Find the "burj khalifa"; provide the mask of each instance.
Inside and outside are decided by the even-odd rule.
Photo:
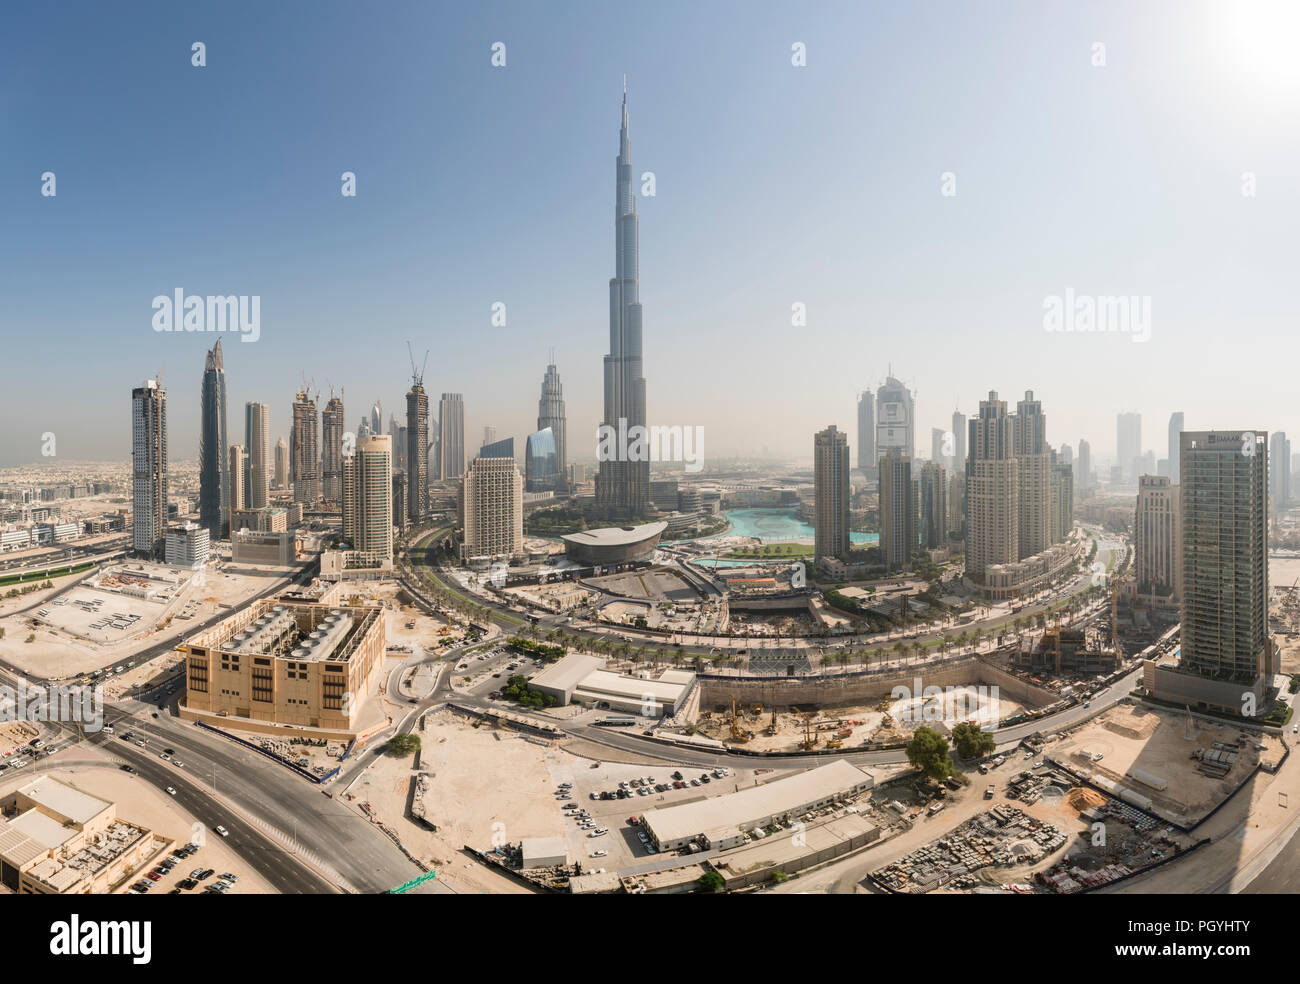
[[[642,314],[638,286],[638,227],[630,159],[629,126],[625,82],[623,98],[619,153],[616,165],[616,273],[610,281],[610,329],[609,354],[604,357],[604,412],[602,432],[619,435],[614,454],[603,452],[600,457],[595,489],[597,509],[608,519],[618,521],[634,519],[647,512],[649,501],[649,463],[645,438],[646,414],[646,389],[643,375]]]

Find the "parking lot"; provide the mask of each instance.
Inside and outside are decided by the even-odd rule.
[[[457,690],[478,697],[497,699],[511,676],[520,675],[530,678],[542,669],[543,662],[535,658],[511,651],[502,645],[461,655],[453,671],[453,681]]]

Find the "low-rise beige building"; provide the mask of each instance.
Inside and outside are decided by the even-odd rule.
[[[378,607],[292,602],[282,599],[267,599],[188,639],[182,647],[187,655],[185,711],[228,715],[274,724],[347,731],[352,730],[366,697],[381,670],[386,641],[384,610]]]
[[[109,892],[152,856],[158,848],[151,830],[116,817],[116,806],[48,776],[42,776],[18,789],[3,805],[4,816],[0,818],[0,883],[18,894],[97,894]]]

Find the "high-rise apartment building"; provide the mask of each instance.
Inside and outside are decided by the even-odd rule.
[[[408,518],[408,511],[406,499],[407,475],[405,471],[394,468],[392,475],[392,524],[399,530],[405,528]]]
[[[848,559],[850,545],[850,467],[847,435],[832,425],[814,436],[814,498],[815,562],[819,563],[826,558]]]
[[[345,423],[343,397],[331,396],[322,413],[322,459],[321,463],[322,485],[322,496],[325,501],[336,504],[342,501],[342,481]]]
[[[967,435],[967,417],[958,410],[954,410],[952,417],[952,432],[954,436],[954,459],[951,471],[956,474],[964,474],[967,453],[966,449]]]
[[[276,488],[283,489],[288,488],[289,459],[288,446],[283,436],[277,439],[274,455],[274,483]]]
[[[231,513],[249,508],[246,492],[245,479],[247,472],[247,451],[242,445],[232,445],[229,447],[230,505]]]
[[[949,516],[948,494],[949,476],[943,465],[931,462],[922,466],[918,486],[920,500],[919,505],[921,519],[918,533],[921,545],[927,549],[938,549],[946,546],[948,540]]]
[[[460,492],[460,517],[463,531],[462,558],[467,561],[477,558],[506,558],[523,553],[523,506],[524,480],[513,458],[479,458],[474,459],[465,475]]]
[[[877,392],[875,413],[876,417],[876,429],[875,452],[878,461],[889,449],[897,449],[907,458],[914,458],[916,454],[915,435],[915,408],[913,395],[904,384],[891,374]]]
[[[247,487],[248,507],[252,509],[268,508],[269,503],[270,454],[269,435],[269,406],[259,402],[247,402],[245,409],[245,437],[248,454]]]
[[[1134,573],[1138,595],[1169,605],[1179,605],[1182,597],[1182,579],[1180,487],[1168,477],[1156,476],[1140,476],[1134,527]]]
[[[969,578],[977,584],[983,584],[988,566],[1015,563],[1019,558],[1019,476],[1014,450],[1012,418],[1008,415],[1006,401],[999,400],[996,392],[990,391],[988,399],[980,402],[978,415],[970,420],[966,479],[967,512],[966,571]]]
[[[1268,635],[1267,499],[1268,457],[1267,432],[1235,429],[1226,431],[1182,431],[1180,438],[1180,496],[1183,592],[1181,611],[1181,658],[1177,672],[1147,662],[1145,676],[1148,689],[1160,696],[1196,707],[1228,709],[1251,716],[1262,712],[1265,674],[1276,672],[1274,650]]]
[[[352,454],[342,458],[341,492],[343,537],[354,550],[371,553],[386,559],[393,558],[393,502],[391,437],[387,435],[371,435],[357,440]]]
[[[422,519],[429,511],[429,477],[430,458],[428,450],[429,439],[428,396],[422,384],[422,375],[413,377],[412,387],[406,395],[407,418],[406,433],[406,449],[407,480],[406,493],[408,518],[414,523]]]
[[[567,418],[562,383],[553,358],[543,378],[538,407],[537,432],[542,432],[549,428],[553,436],[556,460],[556,475],[555,486],[558,492],[567,486]]]
[[[609,283],[610,295],[609,353],[604,357],[602,433],[626,435],[647,425],[646,384],[643,374],[642,306],[639,301],[639,224],[630,156],[629,116],[625,89],[621,113],[620,148],[616,163],[616,270]],[[649,460],[633,460],[628,448],[618,448],[614,455],[601,453],[595,487],[596,507],[608,520],[625,521],[642,516],[649,507]]]
[[[229,523],[230,499],[230,477],[227,462],[227,394],[221,342],[219,337],[211,350],[207,353],[202,381],[199,456],[199,523],[208,531],[211,540],[218,540],[225,536]]]
[[[1050,542],[1054,544],[1063,542],[1073,529],[1073,514],[1074,492],[1073,467],[1053,451],[1050,466]]]
[[[1092,487],[1091,478],[1092,468],[1090,442],[1082,438],[1079,442],[1079,466],[1076,479],[1079,489],[1085,492]]]
[[[439,477],[443,480],[458,478],[465,472],[465,428],[464,405],[462,394],[456,393],[442,393],[439,405],[439,430],[440,468]]]
[[[864,475],[871,476],[875,474],[876,462],[875,439],[874,394],[869,390],[865,390],[859,394],[857,405],[857,467]]]
[[[1135,482],[1140,468],[1141,448],[1141,414],[1134,412],[1123,412],[1117,415],[1116,463],[1120,468],[1123,479]]]
[[[1013,419],[1013,454],[1017,461],[1018,483],[1018,545],[1019,559],[1024,559],[1042,552],[1052,543],[1051,531],[1052,521],[1050,482],[1051,450],[1046,439],[1046,419],[1040,402],[1035,399],[1032,391],[1027,391],[1024,399],[1017,404],[1017,411]]]
[[[149,380],[132,391],[133,522],[133,549],[136,553],[153,557],[163,556],[168,518],[167,479],[168,475],[167,448],[166,391],[160,388],[156,380]]]
[[[557,443],[553,432],[549,427],[531,434],[527,439],[525,449],[525,487],[527,492],[539,492],[557,490],[562,487],[563,479],[557,467],[558,455]]]
[[[320,457],[316,403],[304,389],[296,395],[292,411],[292,425],[289,448],[293,501],[308,506],[314,505],[320,501]]]
[[[880,553],[888,571],[908,569],[917,547],[917,528],[918,504],[916,500],[911,459],[901,453],[898,448],[892,448],[879,458],[879,493]]]

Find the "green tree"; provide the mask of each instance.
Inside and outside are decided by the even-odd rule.
[[[956,770],[951,760],[947,738],[932,729],[922,726],[916,730],[906,749],[908,760],[912,765],[920,768],[927,777],[934,779],[942,779],[954,774]]]
[[[385,750],[387,754],[393,757],[400,757],[411,754],[419,750],[421,744],[420,739],[417,735],[407,733],[396,735],[388,741]]]
[[[723,878],[717,871],[709,871],[701,875],[697,882],[700,891],[706,893],[716,893],[722,890],[725,883]]]
[[[951,732],[954,746],[959,756],[967,759],[971,759],[993,752],[996,746],[995,740],[992,734],[982,730],[976,725],[964,722],[955,725]]]

